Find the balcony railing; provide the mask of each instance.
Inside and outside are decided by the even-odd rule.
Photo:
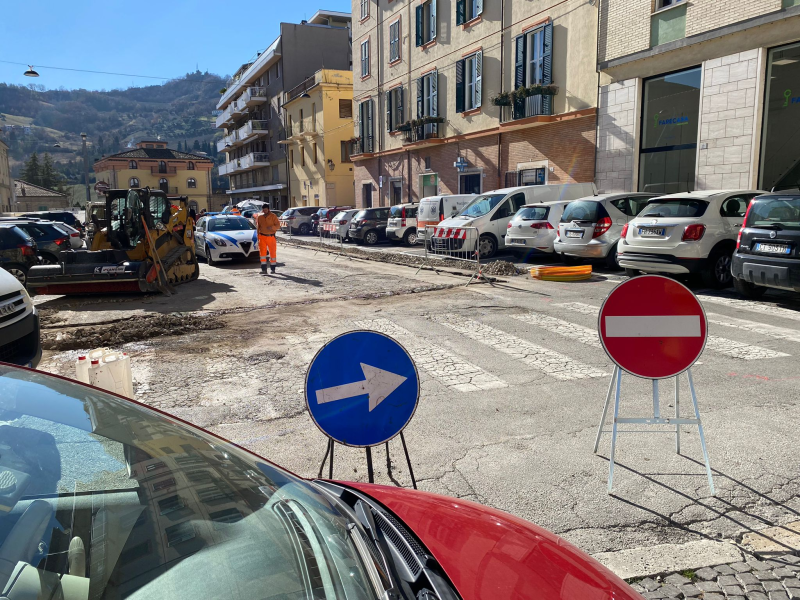
[[[228,123],[232,122],[232,105],[230,105],[218,116],[215,122],[216,128],[221,128]]]
[[[547,116],[552,115],[552,108],[553,102],[551,96],[533,95],[520,100],[513,100],[511,106],[501,106],[501,122],[506,122],[538,116]]]
[[[269,153],[263,152],[255,152],[245,155],[241,160],[241,170],[247,170],[269,165],[270,161],[270,157]]]
[[[441,138],[443,134],[443,128],[444,124],[434,122],[416,126],[412,126],[411,129],[404,132],[404,143],[408,144],[428,140]]]
[[[151,175],[165,175],[169,176],[177,174],[177,168],[172,166],[167,166],[163,168],[158,166],[151,166]]]
[[[353,141],[352,146],[352,155],[368,154],[374,152],[374,138],[370,136],[366,138],[357,138]]]
[[[266,90],[262,87],[248,87],[240,98],[247,106],[253,106],[262,103],[266,101]]]
[[[221,164],[218,168],[218,172],[219,176],[224,176],[228,175],[232,173],[234,169],[235,161],[230,162]]]
[[[172,186],[159,186],[159,188],[158,189],[169,195],[178,195],[178,187]]]
[[[248,122],[236,132],[239,140],[243,143],[252,138],[269,133],[269,121],[265,120],[253,120]]]
[[[237,131],[233,131],[228,135],[217,141],[217,151],[220,152],[228,151],[232,148],[241,143],[241,139],[239,136]]]

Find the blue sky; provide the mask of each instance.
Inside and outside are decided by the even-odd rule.
[[[0,82],[19,84],[38,83],[50,89],[64,88],[110,89],[157,84],[160,80],[55,70],[46,66],[172,78],[198,69],[222,75],[230,75],[243,63],[268,46],[278,35],[280,22],[297,22],[311,17],[319,8],[351,12],[350,0],[258,0],[252,3],[233,0],[136,0],[132,2],[117,0],[0,0],[2,15],[0,19],[0,60],[34,65],[41,76],[37,79],[22,76],[27,67],[0,62]]]

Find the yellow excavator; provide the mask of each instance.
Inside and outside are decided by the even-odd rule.
[[[161,292],[171,294],[177,284],[197,280],[199,272],[194,243],[194,221],[189,215],[186,197],[170,198],[161,190],[140,189],[110,190],[106,193],[104,218],[94,217],[94,233],[90,249],[61,251],[58,265],[42,265],[29,268],[27,286],[31,291],[40,294],[63,294]]]

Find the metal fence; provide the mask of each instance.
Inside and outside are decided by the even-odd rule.
[[[347,256],[344,246],[344,236],[338,234],[338,224],[331,222],[322,222],[318,224],[318,241],[319,245],[314,255],[321,251],[337,255],[335,256],[334,261],[340,256]],[[339,244],[333,244],[329,241],[333,238],[337,239]]]
[[[434,226],[429,225],[425,227],[423,242],[425,249],[424,263],[417,269],[417,273],[425,266],[431,266],[429,262],[450,259],[468,262],[474,266],[474,271],[466,285],[468,285],[474,281],[485,281],[493,285],[491,281],[482,274],[479,247],[480,235],[478,229],[474,227],[461,227],[457,228]]]

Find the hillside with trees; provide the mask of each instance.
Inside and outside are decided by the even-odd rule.
[[[211,114],[226,80],[216,75],[198,71],[160,85],[106,91],[74,90],[48,90],[38,85],[19,86],[0,83],[0,138],[8,145],[12,172],[15,177],[26,178],[23,174],[35,153],[37,166],[44,170],[46,160],[56,179],[48,188],[83,182],[82,142],[80,134],[86,132],[90,169],[94,161],[102,156],[122,151],[143,139],[159,139],[167,141],[171,148],[193,152],[203,152],[213,159],[218,160],[214,139],[219,137]],[[214,184],[221,187],[227,184],[227,179],[215,178]]]

